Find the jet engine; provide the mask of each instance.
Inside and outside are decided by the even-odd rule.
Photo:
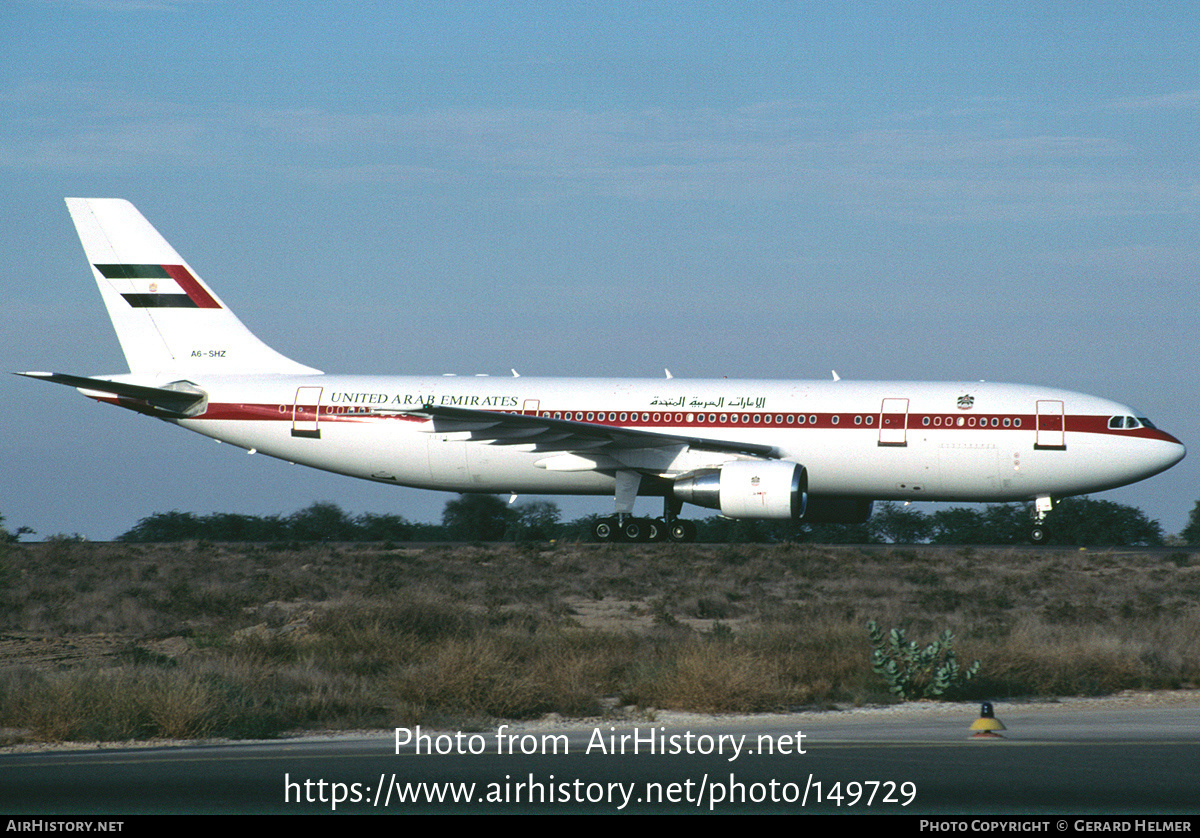
[[[807,502],[807,472],[803,465],[789,461],[773,460],[760,461],[740,460],[726,463],[719,467],[700,469],[684,474],[675,480],[672,489],[674,499],[717,510],[728,518],[783,519],[798,519],[804,516]]]

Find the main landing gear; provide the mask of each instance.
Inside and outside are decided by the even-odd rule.
[[[662,517],[653,519],[633,517],[632,512],[633,505],[641,480],[641,475],[632,471],[620,470],[615,473],[615,492],[616,514],[596,521],[591,532],[598,542],[690,542],[695,540],[697,532],[695,523],[677,517],[682,508],[682,501],[675,500],[668,491],[664,496],[664,513]]]
[[[666,516],[654,519],[640,518],[624,515],[615,515],[596,521],[593,527],[593,537],[600,542],[660,542],[667,541],[679,543],[695,541],[697,532],[696,524],[692,521],[672,517],[668,522]]]

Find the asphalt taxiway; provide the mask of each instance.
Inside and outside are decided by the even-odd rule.
[[[917,814],[1200,814],[1200,692],[1178,692],[1032,703],[995,703],[995,715],[1006,725],[1001,739],[973,740],[969,728],[980,712],[977,704],[918,703],[889,707],[727,718],[663,712],[637,721],[544,721],[461,731],[406,729],[266,742],[8,752],[0,754],[0,810],[7,814],[263,813],[536,812],[817,812]]]

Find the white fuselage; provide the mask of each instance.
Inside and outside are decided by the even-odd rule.
[[[436,490],[538,494],[613,494],[613,472],[590,462],[520,444],[497,445],[470,439],[465,432],[436,433],[431,420],[405,413],[428,405],[517,413],[692,437],[773,445],[777,458],[805,465],[812,496],[905,500],[1000,502],[1101,491],[1141,480],[1168,468],[1184,456],[1182,444],[1143,421],[1129,407],[1104,399],[1054,388],[998,383],[533,378],[263,375],[193,378],[210,395],[206,412],[194,418],[171,420],[199,433],[292,462],[365,479]],[[638,462],[636,451],[622,454],[630,468],[667,477],[737,459],[731,454],[683,448],[671,462]]]

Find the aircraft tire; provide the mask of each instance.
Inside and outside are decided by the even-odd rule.
[[[1031,529],[1029,535],[1029,540],[1031,543],[1036,545],[1044,543],[1047,536],[1047,532],[1044,525],[1036,524]]]
[[[668,535],[670,541],[678,543],[685,543],[694,541],[696,537],[696,527],[693,521],[676,519],[669,528]]]
[[[648,541],[650,537],[650,528],[649,523],[646,519],[630,518],[625,521],[621,528],[621,534],[622,540],[630,542],[641,542]]]
[[[596,541],[603,543],[611,542],[615,540],[617,536],[617,528],[613,519],[606,518],[596,521],[593,526],[592,534]]]

